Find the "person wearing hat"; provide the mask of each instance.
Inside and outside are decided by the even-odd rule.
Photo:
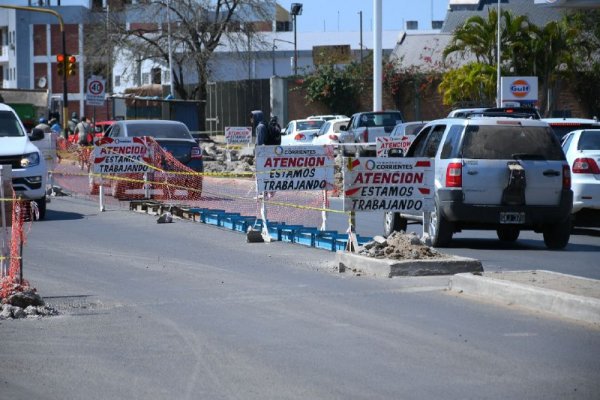
[[[50,125],[49,125],[47,120],[45,117],[41,117],[39,120],[38,126],[37,124],[34,128],[35,129],[40,129],[45,133],[50,133]]]

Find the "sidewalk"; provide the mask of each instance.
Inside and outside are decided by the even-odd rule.
[[[579,321],[600,325],[600,280],[591,279],[542,270],[491,272],[484,272],[479,260],[461,257],[450,257],[446,259],[404,260],[377,259],[339,251],[336,255],[339,272],[347,271],[362,275],[404,279],[414,281],[414,277],[447,276],[447,287],[450,291],[507,305],[514,305]]]
[[[600,280],[584,278],[543,270],[522,271],[486,272],[481,276],[463,273],[454,275],[450,281],[450,291],[483,298],[509,305],[515,305],[552,314],[563,317],[595,324],[600,324]]]

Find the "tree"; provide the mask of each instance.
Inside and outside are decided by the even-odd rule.
[[[333,113],[350,115],[355,111],[358,106],[358,96],[363,86],[363,80],[353,75],[354,68],[350,67],[346,68],[338,68],[334,65],[330,64],[318,65],[313,72],[305,76],[303,86],[306,91],[306,99],[309,101],[319,101],[328,107]]]
[[[167,22],[170,17],[170,31],[173,85],[176,96],[182,99],[193,99],[202,101],[198,117],[198,121],[201,131],[205,126],[205,115],[204,102],[207,98],[207,84],[211,75],[211,61],[216,48],[227,45],[232,53],[249,54],[252,43],[264,44],[258,30],[260,23],[269,22],[274,18],[274,2],[257,0],[155,0],[136,6],[131,6],[127,13],[129,21],[136,17],[140,22],[155,21],[151,23],[143,23],[121,26],[119,36],[125,50],[140,60],[149,59],[159,61],[164,65],[169,65],[169,39]]]
[[[443,95],[443,103],[447,105],[458,106],[456,105],[473,106],[485,106],[493,103],[496,95],[496,70],[493,66],[483,63],[478,63],[474,62],[450,71],[445,74],[443,79],[437,90]]]

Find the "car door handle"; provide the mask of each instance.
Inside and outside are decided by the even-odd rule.
[[[559,176],[560,174],[560,172],[555,170],[547,170],[543,172],[544,177],[545,176]]]
[[[478,174],[478,171],[474,170],[469,170],[468,169],[467,174],[472,175],[474,175]]]

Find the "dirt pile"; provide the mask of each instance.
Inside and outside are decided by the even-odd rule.
[[[372,241],[358,248],[359,255],[381,259],[385,258],[398,260],[415,259],[435,259],[448,257],[448,255],[439,252],[433,248],[424,244],[420,238],[415,233],[393,232],[387,239],[381,236],[375,236]]]
[[[45,316],[59,315],[57,311],[51,307],[45,305],[44,300],[36,293],[35,289],[27,287],[24,288],[19,286],[6,297],[1,299],[0,306],[0,320],[9,319],[32,318],[39,318]]]
[[[248,147],[240,149],[227,149],[214,143],[201,143],[203,153],[204,165],[204,171],[208,173],[223,173],[242,174],[255,171],[253,151]]]

